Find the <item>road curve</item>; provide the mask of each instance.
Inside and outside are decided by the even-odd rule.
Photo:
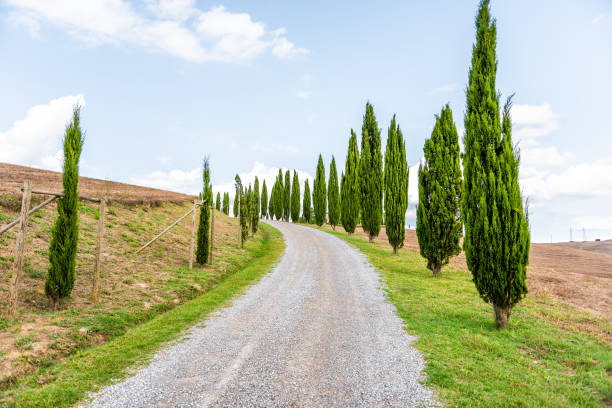
[[[227,308],[208,318],[204,323],[191,329],[183,342],[170,346],[157,354],[149,365],[138,370],[126,380],[105,388],[92,397],[91,407],[236,407],[249,406],[266,407],[397,406],[406,407],[434,405],[432,393],[419,382],[424,362],[421,354],[409,344],[415,339],[405,332],[393,306],[387,302],[379,282],[379,277],[363,255],[340,239],[324,232],[283,222],[269,222],[283,233],[287,245],[285,253],[276,268]]]

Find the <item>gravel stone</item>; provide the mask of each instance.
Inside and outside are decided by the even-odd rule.
[[[90,407],[221,407],[388,407],[438,406],[432,391],[423,386],[421,373],[425,363],[421,355],[410,343],[416,339],[404,332],[402,322],[386,299],[377,273],[362,254],[341,240],[324,232],[284,222],[269,222],[283,233],[286,243],[286,252],[277,266],[231,305],[189,330],[184,341],[168,347],[156,354],[149,366],[138,369],[126,380],[104,388],[92,397]]]

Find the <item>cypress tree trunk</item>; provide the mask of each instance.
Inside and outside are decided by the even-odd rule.
[[[476,43],[473,48],[472,61],[466,95],[467,99],[465,118],[464,186],[461,209],[465,227],[464,247],[468,267],[472,273],[474,283],[484,301],[493,303],[497,328],[506,328],[511,308],[527,294],[526,278],[526,268],[529,258],[529,245],[528,212],[524,211],[518,180],[519,151],[515,150],[511,140],[510,97],[505,105],[503,120],[500,121],[499,102],[495,84],[497,66],[496,53],[496,25],[490,16],[489,0],[482,0],[476,20]]]
[[[339,224],[340,214],[340,203],[337,172],[336,169],[335,159],[332,155],[332,161],[330,165],[330,174],[328,184],[329,184],[328,191],[328,201],[329,223],[334,231],[337,224]]]
[[[300,191],[299,178],[297,173],[294,169],[293,177],[293,181],[291,195],[291,218],[293,222],[299,222],[300,206]]]
[[[212,187],[210,184],[210,171],[209,158],[205,157],[203,164],[203,192],[202,190],[203,203],[200,209],[199,225],[197,233],[196,261],[200,264],[205,264],[209,261],[210,245],[210,222],[212,198]]]
[[[362,227],[365,232],[369,233],[369,241],[372,242],[375,237],[379,234],[382,222],[383,176],[380,131],[377,124],[372,105],[368,102],[366,105],[362,129],[362,147],[359,176],[360,185],[361,217]]]
[[[388,130],[388,134],[385,158],[384,180],[385,190],[384,202],[385,204],[385,225],[386,233],[389,242],[393,248],[394,253],[397,253],[397,249],[403,246],[405,237],[405,214],[407,209],[408,187],[408,171],[405,148],[402,132],[396,123],[395,114]]]
[[[309,225],[311,221],[311,193],[308,180],[306,180],[305,183],[304,191],[303,204],[303,216],[305,220]]]
[[[322,226],[325,221],[326,212],[327,208],[326,185],[325,174],[325,170],[321,154],[319,155],[317,168],[316,172],[316,176],[314,182],[314,192],[313,196],[314,208],[314,213],[315,221],[318,226]]]
[[[460,206],[462,186],[462,179],[460,165],[460,150],[457,132],[448,103],[442,110],[440,116],[436,116],[435,124],[430,139],[426,140],[423,150],[425,159],[419,169],[419,202],[417,212],[417,225],[416,229],[421,255],[428,260],[428,267],[434,275],[438,275],[442,266],[448,264],[450,257],[459,254],[461,250],[459,243],[462,232],[462,226],[460,214]]]
[[[57,207],[58,215],[53,226],[49,250],[49,258],[50,264],[45,285],[45,292],[55,309],[58,301],[70,295],[74,285],[78,239],[78,200],[79,162],[84,140],[80,126],[80,106],[75,106],[72,121],[66,128],[64,140],[64,158],[62,180],[64,191],[64,196],[57,199]]]

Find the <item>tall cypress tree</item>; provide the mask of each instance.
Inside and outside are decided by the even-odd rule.
[[[265,179],[264,178],[261,194],[261,218],[267,218],[268,208],[268,192]]]
[[[213,202],[212,187],[210,183],[210,167],[209,158],[205,156],[203,163],[203,189],[202,193],[203,201],[202,205],[200,209],[199,225],[197,233],[196,260],[199,264],[204,264],[208,262],[210,249],[210,208]]]
[[[405,237],[405,216],[408,204],[408,171],[404,141],[402,133],[394,115],[388,130],[388,134],[385,157],[384,179],[385,193],[384,197],[385,211],[385,225],[386,233],[389,242],[393,248],[395,254],[399,248],[403,246]]]
[[[259,181],[257,175],[255,178],[253,190],[252,207],[251,217],[252,221],[252,233],[255,234],[258,229],[258,224],[260,213],[260,209],[259,186]]]
[[[313,195],[314,213],[315,223],[320,226],[325,222],[327,207],[326,187],[325,170],[321,154],[320,153],[318,161],[314,183],[314,191]]]
[[[448,264],[450,257],[459,254],[461,250],[459,242],[462,234],[462,225],[460,215],[460,207],[462,184],[462,178],[460,164],[460,150],[457,130],[454,123],[451,110],[448,104],[442,110],[440,116],[436,116],[435,124],[430,138],[426,141],[423,149],[425,160],[419,167],[419,202],[417,212],[417,225],[416,229],[421,255],[427,259],[427,266],[435,275],[439,275],[442,266]]]
[[[80,106],[74,106],[72,122],[66,127],[64,141],[64,156],[62,180],[64,191],[64,196],[57,199],[57,206],[58,216],[53,225],[49,250],[49,268],[45,286],[45,293],[56,307],[58,300],[69,296],[74,286],[78,237],[78,199],[79,163],[84,137],[80,125]]]
[[[361,216],[363,230],[369,233],[369,239],[371,243],[379,233],[381,228],[383,207],[383,173],[380,131],[374,113],[372,105],[368,102],[366,105],[362,128],[362,148],[359,177],[360,186]]]
[[[294,170],[293,176],[291,196],[291,218],[293,222],[298,222],[300,213],[300,187],[298,175],[296,171]]]
[[[283,209],[284,211],[284,193],[283,178],[283,174],[280,168],[278,174],[276,184],[277,182],[277,189],[275,201],[275,211],[276,219],[279,220],[283,219],[284,214]]]
[[[239,194],[239,190],[237,187],[236,190],[233,202],[233,213],[234,217],[238,217],[238,208],[239,202],[238,204]]]
[[[304,218],[307,223],[311,223],[311,192],[308,179],[305,182],[302,213]]]
[[[506,328],[512,307],[527,294],[526,278],[526,267],[528,263],[530,241],[527,212],[523,210],[523,205],[518,179],[519,151],[515,150],[511,140],[510,97],[506,104],[502,121],[500,120],[499,97],[495,88],[497,64],[496,53],[496,24],[490,14],[489,0],[481,0],[476,21],[476,42],[474,46],[466,96],[465,128],[463,164],[464,168],[463,196],[461,206],[465,229],[464,249],[468,266],[473,276],[473,280],[481,297],[493,305],[497,328]]]
[[[221,209],[221,203],[220,192],[217,192],[215,207],[217,211],[220,211]]]
[[[330,174],[328,184],[328,203],[329,219],[329,223],[335,231],[336,224],[338,226],[340,219],[340,202],[338,180],[335,161],[335,159],[332,155],[332,160],[330,166]]]
[[[285,174],[284,184],[283,205],[283,212],[285,221],[289,221],[291,212],[291,177],[290,172],[288,169]]]
[[[229,213],[229,193],[225,192],[223,198],[223,213],[226,215],[230,214]]]
[[[240,225],[241,233],[241,246],[244,247],[244,242],[248,239],[249,233],[249,208],[247,200],[247,194],[246,188],[242,185],[241,180],[238,173],[235,178],[237,185],[237,197],[239,197],[239,204],[236,198],[235,201],[240,207],[239,221]]]
[[[284,206],[284,196],[283,177],[282,172],[279,168],[279,173],[277,177],[276,186],[276,195],[274,207],[275,207],[275,215],[277,220],[282,220],[284,213],[283,214]]]
[[[268,214],[270,219],[274,221],[275,212],[275,208],[274,204],[276,188],[277,188],[277,184],[275,181],[271,190],[270,198],[268,204]]]
[[[354,232],[359,220],[360,205],[359,194],[360,186],[358,174],[359,172],[359,152],[357,142],[357,135],[351,128],[351,135],[348,148],[344,174],[344,187],[341,199],[342,206],[341,217],[342,224],[346,232],[350,234]]]
[[[246,191],[246,195],[245,208],[247,211],[247,217],[248,228],[251,233],[253,233],[253,219],[252,215],[254,208],[254,194],[250,183],[249,182],[249,186]]]

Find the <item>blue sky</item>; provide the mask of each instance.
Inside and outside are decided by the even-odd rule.
[[[360,130],[365,101],[371,101],[384,136],[392,115],[396,113],[406,141],[408,160],[415,176],[424,141],[430,134],[436,113],[449,102],[458,128],[462,132],[466,81],[470,61],[477,1],[393,2],[327,2],[144,0],[129,2],[125,0],[0,0],[0,90],[0,143],[0,161],[58,169],[61,134],[75,102],[83,103],[82,118],[87,134],[81,169],[83,175],[189,192],[199,190],[201,158],[210,154],[215,190],[229,189],[236,172],[249,182],[255,175],[272,179],[280,167],[300,170],[301,180],[313,174],[320,151],[328,167],[332,153],[343,169],[350,127]],[[581,239],[584,227],[588,239],[612,237],[612,119],[609,96],[612,92],[612,3],[605,1],[492,1],[492,11],[498,22],[498,89],[505,96],[515,92],[514,137],[522,149],[521,182],[525,195],[530,197],[533,241],[568,241],[570,225],[578,231],[573,237]],[[413,227],[417,188],[412,176],[408,219]]]

